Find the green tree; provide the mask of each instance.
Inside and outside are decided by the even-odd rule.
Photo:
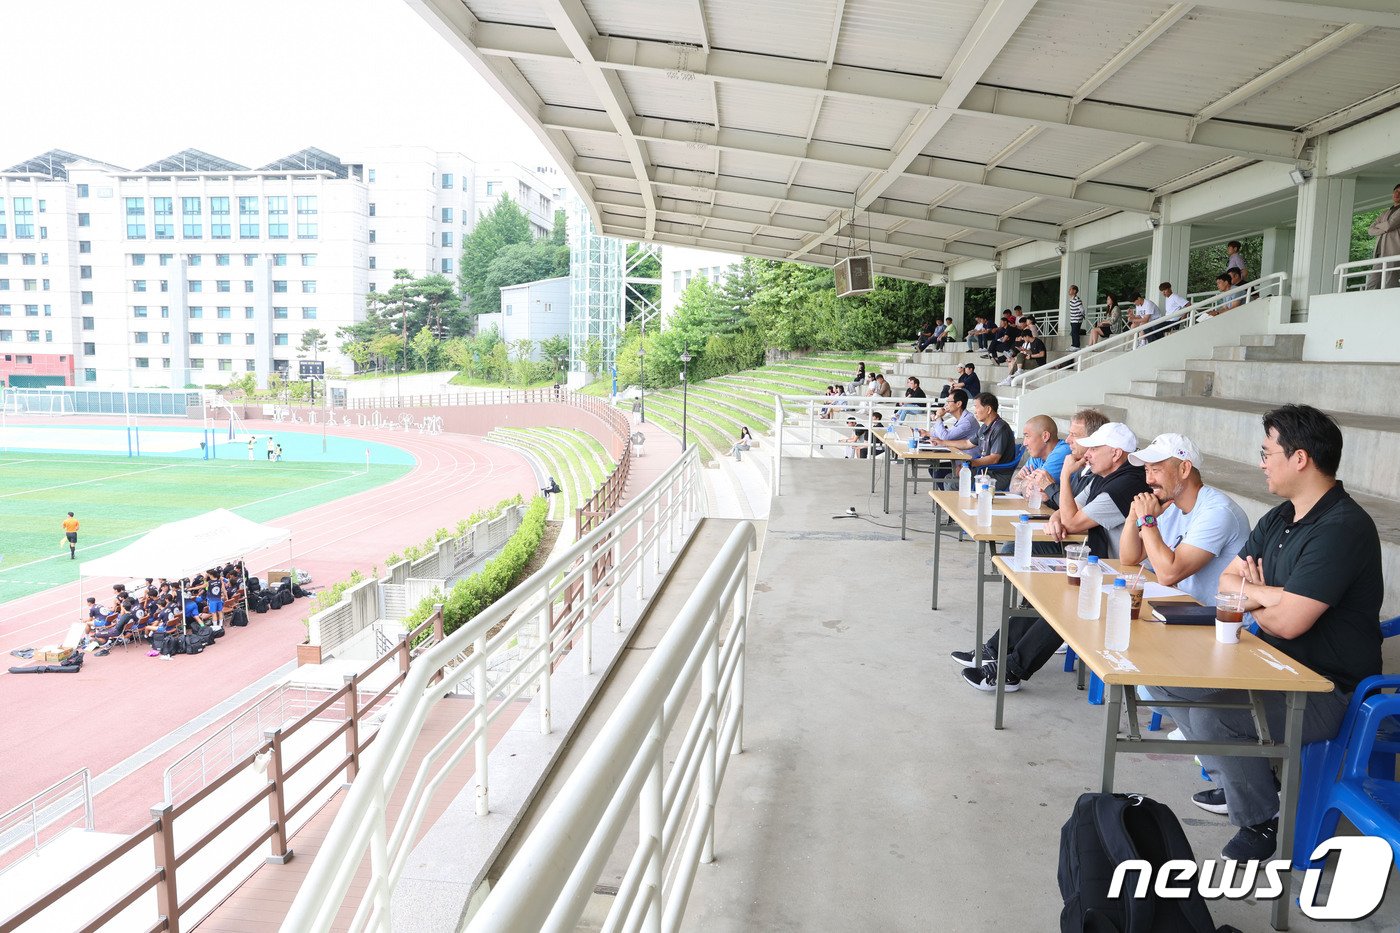
[[[434,274],[412,281],[406,289],[415,300],[415,309],[422,314],[422,320],[410,322],[410,327],[428,326],[439,339],[467,334],[469,322],[461,309],[461,301],[455,284],[444,275]]]
[[[499,288],[554,277],[554,252],[557,248],[550,245],[547,240],[541,240],[507,245],[499,251],[487,270],[486,286],[497,294],[497,306],[494,310],[499,310]]]
[[[570,355],[570,347],[569,338],[564,335],[555,335],[544,339],[540,343],[540,350],[550,369],[551,374],[557,376],[567,371]]]
[[[592,336],[586,341],[584,351],[584,366],[588,374],[595,376],[602,374],[604,358],[602,340],[596,336]]]
[[[515,202],[507,194],[480,219],[472,231],[463,241],[459,275],[460,293],[469,303],[468,312],[470,317],[499,310],[499,286],[492,288],[487,281],[491,264],[503,248],[512,244],[527,244],[532,240],[528,219]]]
[[[411,344],[412,357],[416,366],[426,371],[430,371],[436,367],[441,344],[433,332],[428,326],[424,326],[413,336]]]
[[[303,353],[310,353],[313,359],[319,359],[319,354],[327,349],[329,344],[323,331],[317,328],[310,328],[303,333],[298,349]]]
[[[386,332],[374,338],[369,345],[369,351],[377,362],[377,368],[382,369],[387,368],[390,364],[401,361],[402,344],[398,335]]]

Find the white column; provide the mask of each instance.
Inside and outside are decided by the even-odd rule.
[[[1031,291],[1032,283],[1028,282],[1024,282],[1019,284],[1016,290],[1017,294],[1015,300],[1012,302],[1013,308],[1016,304],[1021,306],[1025,314],[1029,314],[1036,309],[1032,307]]]
[[[1255,273],[1261,277],[1279,272],[1288,272],[1291,268],[1294,246],[1294,229],[1289,227],[1274,227],[1264,229],[1261,268]]]
[[[994,316],[1000,314],[1002,310],[1009,309],[1018,304],[1023,304],[1021,297],[1021,274],[1019,269],[1011,269],[1003,267],[997,271],[996,282],[996,306],[993,312]]]
[[[1087,307],[1095,303],[1092,288],[1096,283],[1097,276],[1090,273],[1090,253],[1083,250],[1064,253],[1060,261],[1059,311],[1059,335],[1067,337],[1070,332],[1068,304],[1068,290],[1071,285],[1077,286],[1079,290],[1079,297]]]
[[[1293,312],[1307,311],[1309,296],[1331,292],[1335,287],[1334,272],[1336,265],[1348,261],[1354,204],[1355,178],[1314,177],[1298,188],[1296,236],[1291,268],[1290,288]]]
[[[963,334],[966,328],[964,319],[965,311],[965,297],[966,287],[963,283],[950,281],[945,287],[944,318],[952,318],[959,334]]]
[[[1100,299],[1099,284],[1099,274],[1097,270],[1094,270],[1089,273],[1089,282],[1087,293],[1081,287],[1081,297],[1084,298],[1087,308],[1098,303]]]
[[[1190,246],[1190,225],[1163,223],[1153,230],[1151,254],[1148,261],[1147,276],[1143,295],[1156,304],[1158,300],[1158,284],[1170,281],[1174,291],[1184,294],[1188,291],[1188,261]]]

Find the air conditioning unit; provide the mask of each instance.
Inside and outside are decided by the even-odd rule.
[[[873,289],[872,258],[868,255],[853,255],[841,260],[834,266],[835,288],[838,298],[867,293]]]

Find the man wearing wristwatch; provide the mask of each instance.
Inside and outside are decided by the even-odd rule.
[[[1120,558],[1125,564],[1142,563],[1154,572],[1160,584],[1179,588],[1204,605],[1214,605],[1219,578],[1249,537],[1248,517],[1234,500],[1220,490],[1204,485],[1200,467],[1203,459],[1198,447],[1184,435],[1169,433],[1157,436],[1150,445],[1128,456],[1130,464],[1144,467],[1146,480],[1152,491],[1136,495],[1120,535]]]

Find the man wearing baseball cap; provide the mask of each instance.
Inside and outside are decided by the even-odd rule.
[[[1179,588],[1204,605],[1214,605],[1220,574],[1227,568],[1249,537],[1249,522],[1243,510],[1228,495],[1203,483],[1200,450],[1187,436],[1168,432],[1128,457],[1130,464],[1145,467],[1145,478],[1152,491],[1135,496],[1120,536],[1119,549],[1122,563],[1145,563],[1163,585]]]
[[[1085,533],[1090,553],[1102,558],[1118,556],[1119,534],[1137,494],[1150,492],[1142,467],[1128,463],[1128,456],[1138,448],[1135,434],[1123,423],[1109,422],[1078,442],[1083,456],[1069,455],[1061,476],[1069,478],[1086,462],[1095,478],[1076,495],[1068,490],[1061,493],[1061,504],[1047,524],[1047,532],[1060,542],[1069,534]],[[1041,618],[1012,617],[1008,623],[1007,667],[1005,681],[1007,693],[1019,690],[1021,681],[1035,674],[1055,653],[1064,639]],[[973,688],[991,693],[996,690],[998,637],[996,632],[982,648],[983,658],[974,659],[971,652],[952,652],[953,659],[965,668],[961,675]]]

